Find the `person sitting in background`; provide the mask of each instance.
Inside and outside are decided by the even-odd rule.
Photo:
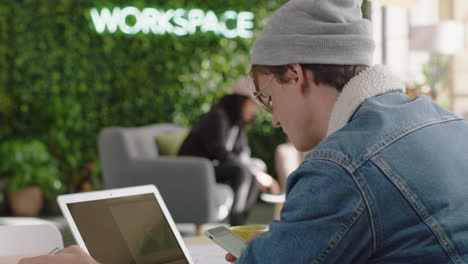
[[[258,159],[251,158],[245,126],[253,122],[258,112],[258,106],[250,96],[252,92],[250,79],[244,77],[235,83],[232,94],[226,95],[194,124],[191,131],[183,143],[179,151],[179,155],[204,157],[213,161],[217,183],[229,184],[234,192],[234,199],[230,215],[230,225],[237,225],[245,224],[250,211],[257,199],[260,189],[264,191],[269,190],[274,193],[279,193],[279,185],[271,176],[265,173],[266,169],[264,162]]]

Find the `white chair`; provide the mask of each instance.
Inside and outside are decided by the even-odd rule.
[[[0,256],[7,256],[28,254],[35,253],[46,254],[56,247],[63,248],[63,240],[60,231],[52,224],[37,224],[33,225],[0,225]]]
[[[211,162],[207,159],[199,157],[182,157],[160,156],[155,141],[155,136],[168,134],[180,131],[184,128],[174,124],[157,124],[148,126],[128,128],[116,127],[109,127],[102,130],[98,141],[99,155],[103,173],[104,187],[108,189],[142,185],[147,184],[154,184],[158,188],[171,215],[176,223],[192,223],[196,225],[196,235],[202,235],[202,225],[220,221],[227,217],[233,201],[233,192],[229,185],[219,184],[215,182],[214,168]]]

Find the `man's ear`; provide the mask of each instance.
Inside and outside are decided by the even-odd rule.
[[[286,76],[290,82],[293,82],[293,86],[294,85],[300,89],[301,93],[305,93],[307,89],[306,89],[309,83],[309,82],[314,81],[312,72],[304,69],[301,64],[295,63],[293,64],[289,64],[287,65],[288,69]]]

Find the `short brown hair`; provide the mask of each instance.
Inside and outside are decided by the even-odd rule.
[[[323,64],[300,64],[304,68],[310,70],[314,73],[314,77],[316,84],[326,84],[336,88],[337,90],[341,92],[343,88],[350,80],[361,72],[369,68],[369,66],[363,65],[345,65]],[[259,72],[265,73],[269,73],[273,74],[278,81],[283,82],[287,82],[288,80],[285,75],[286,71],[288,70],[287,65],[273,66],[253,65],[251,71],[253,75]]]

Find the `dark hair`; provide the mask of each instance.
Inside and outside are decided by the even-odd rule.
[[[361,72],[369,68],[369,66],[363,65],[345,65],[323,64],[300,64],[305,69],[311,70],[314,74],[314,79],[316,84],[326,84],[336,88],[337,90],[341,92],[343,88],[350,80]],[[273,66],[253,65],[251,71],[254,76],[256,72],[270,73],[273,74],[278,81],[283,82],[289,81],[285,75],[288,69],[287,65]]]
[[[224,109],[224,110],[227,114],[232,124],[241,125],[243,125],[242,114],[242,110],[243,106],[248,99],[249,101],[249,97],[241,95],[235,94],[228,94],[221,98],[219,102],[217,103],[215,107],[220,107]]]

